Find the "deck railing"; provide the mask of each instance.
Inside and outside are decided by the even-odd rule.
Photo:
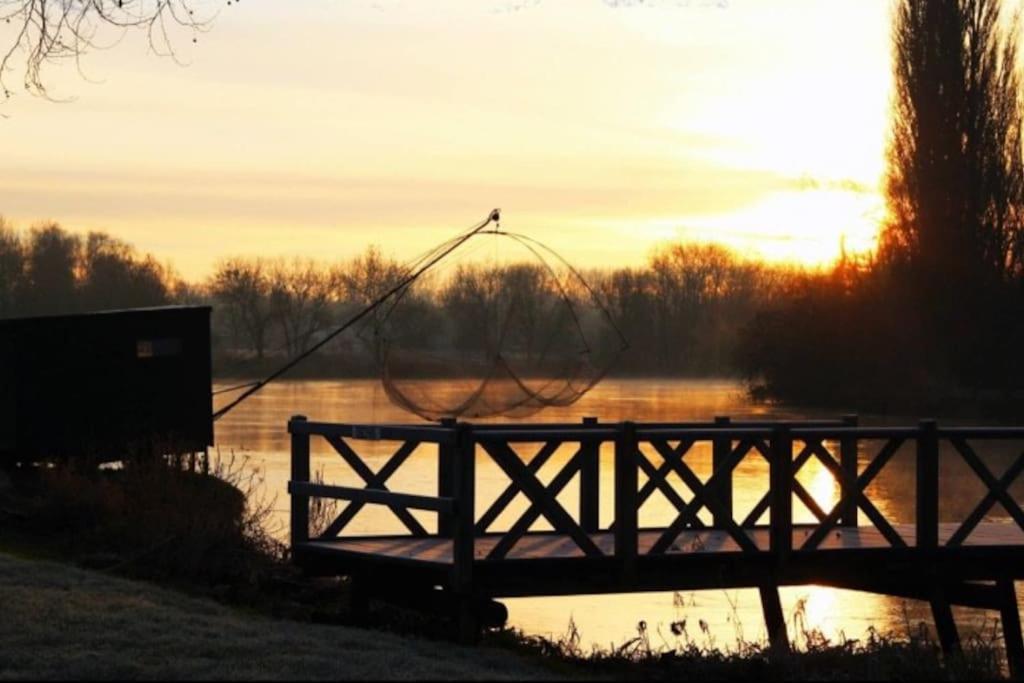
[[[288,423],[292,440],[291,509],[291,543],[309,542],[309,504],[314,496],[348,503],[318,538],[338,537],[365,505],[382,505],[391,509],[411,536],[453,538],[453,568],[461,581],[469,581],[474,561],[504,559],[543,517],[557,533],[570,538],[584,557],[614,556],[628,572],[640,553],[639,533],[657,531],[657,538],[645,547],[644,555],[661,555],[672,551],[681,533],[708,528],[726,532],[739,553],[774,553],[782,561],[792,554],[820,549],[832,531],[868,522],[891,547],[931,549],[961,546],[996,504],[1001,504],[1018,527],[1024,531],[1024,512],[1009,490],[1024,469],[1024,453],[1017,455],[1003,474],[994,474],[976,449],[993,440],[1024,440],[1024,427],[940,427],[933,421],[922,421],[915,427],[871,427],[858,425],[857,419],[780,422],[717,420],[700,423],[601,423],[590,417],[578,423],[515,425],[444,422],[430,426],[333,424],[312,422],[298,415]],[[903,446],[914,446],[915,502],[914,539],[906,539],[866,491]],[[966,464],[984,486],[984,496],[951,534],[939,535],[939,455],[942,442]],[[437,450],[437,495],[392,491],[387,483],[420,446]],[[310,438],[324,438],[365,484],[360,488],[313,482],[310,476]],[[734,493],[737,467],[748,458],[763,459],[768,466],[769,489],[742,519],[735,514]],[[801,482],[797,475],[812,459],[828,470],[838,485],[838,498],[827,510]],[[493,462],[510,481],[481,511],[476,509],[477,459]],[[614,450],[613,482],[614,512],[611,525],[600,526],[601,447]],[[674,518],[653,529],[639,529],[639,510],[658,491],[674,509]],[[375,472],[352,444],[363,441],[392,442],[396,449]],[[698,444],[710,445],[712,464],[710,475],[702,479],[686,459]],[[492,531],[492,526],[520,493],[529,505],[505,531]],[[546,485],[538,477],[539,470],[565,445],[572,453]],[[794,535],[793,499],[800,501],[815,519],[799,540]],[[569,510],[557,498],[578,475],[579,509]],[[438,514],[437,531],[429,532],[409,511],[424,510]],[[476,541],[483,536],[497,537],[484,556],[476,557]],[[672,473],[688,487],[688,500],[669,483]],[[599,533],[613,534],[611,550],[595,541]],[[752,531],[767,528],[768,544],[758,544]],[[533,453],[523,453],[526,444],[541,444]],[[768,525],[758,524],[767,512]]]

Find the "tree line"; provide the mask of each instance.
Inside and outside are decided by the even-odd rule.
[[[0,317],[47,315],[173,304],[212,304],[212,334],[215,371],[225,376],[260,373],[309,349],[342,322],[393,286],[404,272],[402,264],[373,245],[356,257],[329,262],[307,259],[229,257],[217,263],[209,277],[192,283],[183,279],[169,266],[106,233],[73,234],[54,223],[43,223],[19,232],[0,219]],[[590,269],[582,275],[629,342],[629,348],[618,360],[612,372],[659,375],[735,375],[741,333],[757,313],[783,293],[804,271],[741,259],[723,247],[707,244],[668,244],[655,251],[641,267]],[[402,316],[390,322],[390,332],[410,348],[438,343],[426,332],[446,325],[456,332],[450,341],[453,352],[483,346],[476,337],[495,327],[492,315],[514,297],[518,314],[514,342],[528,351],[547,343],[567,323],[544,308],[557,293],[550,275],[536,263],[499,266],[460,264],[448,277],[416,287],[402,302]],[[336,338],[299,371],[309,374],[362,375],[375,373],[373,334],[365,328]],[[567,295],[579,299],[589,294],[575,290]]]
[[[766,394],[791,401],[935,410],[956,409],[965,404],[992,410],[1017,409],[1024,400],[1024,192],[1024,116],[1018,51],[1019,16],[1004,15],[1000,0],[899,0],[894,7],[892,41],[894,85],[885,187],[888,210],[877,252],[860,262],[842,262],[831,272],[804,279],[790,292],[757,314],[744,338],[740,366]]]

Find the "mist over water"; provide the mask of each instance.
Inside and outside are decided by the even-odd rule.
[[[585,645],[617,643],[635,635],[638,621],[646,621],[653,646],[682,642],[670,632],[669,624],[686,619],[686,634],[700,645],[735,646],[738,637],[759,640],[765,631],[756,590],[729,590],[682,594],[662,593],[509,599],[510,623],[532,634],[562,635],[573,620]],[[275,500],[275,532],[286,538],[288,517],[289,439],[285,426],[291,415],[302,414],[315,421],[361,423],[422,421],[390,404],[377,380],[285,381],[269,385],[216,425],[216,448],[222,457],[243,455],[263,477],[262,493]],[[752,419],[835,418],[838,414],[819,411],[795,411],[752,402],[739,382],[726,380],[653,379],[607,379],[572,407],[547,409],[531,422],[577,421],[588,415],[603,421],[705,421],[717,416]],[[820,629],[826,636],[865,637],[870,627],[901,633],[931,618],[926,604],[816,586],[782,588],[783,609],[791,623],[791,637],[800,638],[800,628]],[[869,498],[892,523],[912,522],[914,511],[914,445],[906,443],[867,490]],[[961,460],[944,451],[940,469],[941,521],[961,521],[984,495],[985,488]],[[436,496],[436,452],[425,445],[420,447],[387,484],[392,490]],[[735,469],[735,513],[741,519],[767,490],[767,463],[752,453]],[[312,467],[328,483],[353,486],[364,485],[322,438],[311,441]],[[838,496],[838,487],[827,470],[812,458],[797,477],[826,510]],[[387,508],[367,505],[352,522],[345,533],[400,533],[405,530]],[[502,472],[482,453],[478,455],[477,510],[482,511],[509,482]],[[674,509],[659,491],[640,510],[640,525],[667,525],[675,516]],[[611,447],[602,451],[601,524],[608,525],[613,512]],[[998,477],[1022,445],[996,442],[978,450]],[[352,444],[373,470],[379,469],[399,444],[359,441]],[[963,636],[978,628],[992,628],[993,613],[955,608]],[[708,478],[711,466],[710,444],[696,444],[684,459],[701,479]],[[546,484],[574,452],[566,444],[542,468],[538,477]],[[498,519],[492,529],[507,529],[527,507],[521,494]],[[897,423],[912,424],[915,419],[861,415],[861,424]],[[578,504],[575,481],[558,498],[570,512]],[[861,444],[861,465],[875,455],[880,444],[868,441]],[[812,515],[798,501],[793,508],[797,522],[812,522]],[[430,513],[414,512],[428,530],[435,528],[435,519]],[[441,394],[455,389],[433,379],[429,390]],[[997,505],[985,521],[1006,520],[1006,513]],[[669,480],[687,501],[691,493],[671,474]],[[1018,481],[1010,493],[1018,500],[1024,498],[1024,481]],[[518,452],[528,459],[539,446],[526,443]],[[646,455],[657,465],[657,455],[643,448]],[[551,528],[539,521],[535,529]]]

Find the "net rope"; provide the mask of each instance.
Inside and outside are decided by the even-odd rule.
[[[525,417],[548,407],[571,405],[599,383],[629,344],[598,293],[566,259],[536,239],[500,229],[500,210],[494,209],[484,221],[427,250],[402,267],[392,281],[365,306],[299,356],[294,357],[264,379],[216,390],[214,394],[241,392],[239,396],[213,413],[213,421],[219,420],[257,391],[280,377],[342,333],[352,328],[372,349],[385,395],[394,405],[428,420],[501,416]],[[491,264],[473,263],[485,238],[495,240]]]
[[[497,222],[493,229],[479,231],[452,251],[439,271],[430,278],[408,284],[372,320],[372,340],[385,394],[394,405],[430,421],[446,418],[526,417],[546,408],[572,405],[604,377],[628,344],[599,295],[578,270],[551,248],[527,235],[502,230]],[[483,240],[496,240],[492,254],[502,253],[502,259],[473,263],[471,256],[488,251],[479,244]],[[423,305],[427,300],[435,302],[434,311]]]

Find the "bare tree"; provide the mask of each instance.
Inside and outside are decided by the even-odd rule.
[[[223,261],[217,268],[211,280],[209,288],[213,297],[224,304],[233,333],[237,336],[243,336],[259,359],[263,359],[265,353],[270,316],[268,303],[269,285],[265,264],[261,259],[251,260],[236,258]]]
[[[336,298],[340,283],[340,270],[322,267],[312,260],[297,259],[290,262],[279,260],[270,265],[269,281],[270,313],[283,334],[288,355],[293,357],[308,350],[317,334],[328,328],[331,322],[330,307]]]
[[[93,49],[103,47],[103,41],[116,42],[108,37],[109,30],[116,32],[139,30],[146,32],[151,50],[160,55],[174,57],[174,32],[184,28],[195,42],[197,34],[205,29],[208,22],[197,15],[199,7],[211,4],[204,0],[0,0],[0,29],[3,40],[0,44],[0,92],[4,100],[12,95],[8,80],[11,71],[21,70],[24,89],[35,96],[50,97],[43,75],[45,65],[70,61],[80,68],[80,58]]]

